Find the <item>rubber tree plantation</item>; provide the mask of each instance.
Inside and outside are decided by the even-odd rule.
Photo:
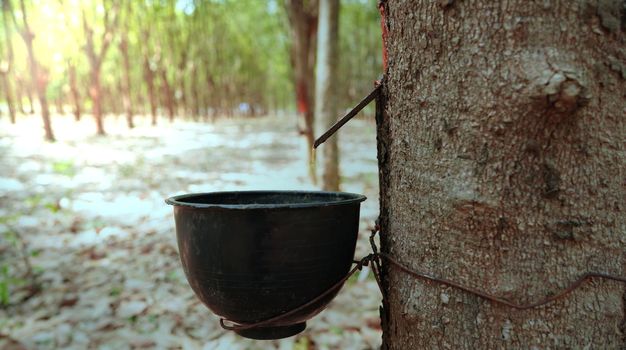
[[[0,0],[0,349],[377,349],[626,349],[626,256],[626,2],[622,0],[142,0]],[[336,193],[327,194],[328,203],[312,195],[283,203],[286,214],[268,218],[267,198],[232,205],[238,212],[218,235],[197,237],[195,229],[207,233],[228,208],[211,202],[213,218],[199,198],[197,218],[186,203],[172,203],[199,221],[178,225],[195,231],[177,239],[172,210],[163,200],[185,194],[248,190],[345,191],[361,206],[358,221],[355,206],[350,207],[350,237],[326,229],[326,224],[342,232]],[[250,289],[230,307],[209,284],[224,286],[226,280]],[[201,302],[215,298],[217,305],[243,314],[212,314]],[[304,222],[302,211],[312,201],[322,214]],[[336,257],[355,274],[348,277],[331,262]],[[288,281],[282,284],[267,274],[270,266]],[[308,306],[294,291],[304,290],[307,299],[321,298]],[[375,99],[356,116],[349,108]],[[350,122],[328,139],[342,116]],[[211,251],[196,262],[200,246]],[[268,294],[280,302],[268,310]],[[337,296],[329,286],[344,284]],[[195,268],[191,275],[180,259]],[[311,147],[326,138],[316,153]],[[259,268],[251,273],[236,266]],[[316,278],[297,279],[299,272]],[[226,194],[221,200],[237,202]]]

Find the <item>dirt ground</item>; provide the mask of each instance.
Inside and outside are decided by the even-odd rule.
[[[208,124],[178,121],[153,127],[144,124],[148,118],[138,120],[139,126],[132,130],[125,129],[122,118],[106,117],[108,136],[96,138],[94,121],[87,117],[77,124],[68,116],[53,116],[58,142],[51,144],[42,141],[40,119],[26,116],[12,126],[4,117],[0,124],[0,349],[133,349],[137,348],[178,349],[371,349],[380,347],[381,337],[378,314],[380,294],[371,273],[352,278],[326,310],[308,322],[306,331],[297,336],[277,341],[251,341],[221,329],[217,318],[197,300],[187,283],[178,258],[171,206],[164,205],[164,197],[190,192],[262,189],[319,189],[308,178],[307,151],[302,138],[297,135],[294,117],[286,115],[253,119],[227,119]],[[357,258],[369,253],[368,236],[378,212],[378,186],[374,121],[361,119],[352,121],[340,131],[342,190],[364,194],[369,198],[362,206]],[[32,283],[41,287],[33,296]]]

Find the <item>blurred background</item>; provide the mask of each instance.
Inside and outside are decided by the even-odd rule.
[[[0,349],[368,349],[380,347],[379,291],[368,269],[350,279],[328,309],[310,321],[306,331],[294,337],[275,341],[251,341],[220,329],[217,318],[196,299],[188,285],[179,262],[171,209],[162,201],[168,196],[191,192],[263,189],[304,190],[325,189],[364,193],[369,199],[363,203],[356,258],[369,252],[368,235],[378,213],[378,178],[373,103],[315,153],[310,146],[316,137],[371,90],[382,69],[380,27],[376,0],[126,0],[2,0],[0,59]],[[331,4],[329,12],[320,13],[320,3]]]

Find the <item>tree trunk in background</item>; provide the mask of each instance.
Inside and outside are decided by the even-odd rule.
[[[315,106],[315,118],[325,131],[336,122],[339,113],[338,102],[339,93],[337,83],[335,79],[338,66],[338,32],[339,10],[339,0],[319,0],[319,23],[317,45],[317,64]],[[327,191],[339,191],[339,158],[337,133],[335,135],[326,141],[323,147],[323,189]]]
[[[15,86],[16,94],[15,99],[17,106],[17,108],[21,114],[27,114],[24,103],[23,102],[23,96],[25,88],[24,85],[26,84],[22,78],[18,76],[14,76],[15,82]]]
[[[46,92],[48,81],[47,73],[41,69],[34,53],[33,42],[34,36],[27,24],[24,29],[22,36],[26,45],[28,56],[28,61],[31,75],[32,83],[35,88],[37,95],[39,101],[44,128],[45,138],[47,141],[54,142],[55,140],[50,119],[49,109]],[[25,13],[24,7],[22,1],[22,12]],[[26,17],[23,15],[24,22],[26,22]]]
[[[173,123],[176,108],[174,102],[172,89],[167,77],[167,72],[165,68],[161,68],[160,70],[162,94],[168,115],[169,121]]]
[[[54,101],[56,105],[57,114],[62,115],[66,114],[65,113],[64,107],[63,104],[63,97],[64,96],[60,95]]]
[[[449,1],[383,1],[384,25],[387,30],[388,75],[384,93],[386,105],[378,124],[381,195],[381,249],[409,267],[465,284],[520,303],[535,301],[562,289],[588,270],[626,276],[626,204],[624,155],[626,151],[624,76],[626,60],[623,1],[526,1]],[[385,278],[384,349],[494,349],[571,348],[624,349],[625,343],[625,285],[598,279],[547,306],[521,312],[439,284],[416,280],[386,263]]]
[[[46,95],[46,91],[48,80],[47,74],[42,72],[34,56],[34,52],[32,44],[32,40],[28,40],[27,48],[29,59],[29,64],[31,68],[31,74],[33,77],[33,83],[35,86],[40,106],[40,110],[44,126],[45,139],[54,143],[55,139],[52,129],[47,98]],[[31,99],[31,112],[33,109]]]
[[[101,112],[103,115],[108,114],[113,114],[116,119],[123,114],[123,106],[118,102],[121,100],[120,93],[121,89],[119,85],[122,83],[118,81],[118,86],[116,88],[110,85],[101,85],[100,100]]]
[[[210,116],[211,123],[215,121],[217,114],[217,110],[218,104],[215,98],[216,91],[215,86],[215,82],[211,74],[207,71],[205,74],[205,80],[206,84],[205,95],[206,97],[204,105],[205,111],[205,115],[207,120]],[[209,106],[212,107],[212,112],[209,112]],[[209,63],[205,63],[205,67],[209,67]]]
[[[148,94],[148,98],[150,106],[151,120],[151,124],[156,127],[157,121],[157,104],[155,91],[154,76],[154,72],[153,72],[147,55],[144,55],[144,78],[146,83]]]
[[[76,69],[74,64],[68,62],[68,70],[70,90],[72,98],[74,114],[76,121],[80,121],[81,117],[81,98],[80,93],[78,89],[76,75]]]
[[[28,103],[29,109],[27,113],[31,115],[35,113],[34,101],[33,94],[33,87],[31,86],[32,82],[32,80],[31,79],[30,83],[25,81],[23,86],[24,90]]]
[[[9,74],[10,70],[8,69],[5,71],[0,71],[0,78],[2,81],[2,87],[4,91],[5,95],[6,102],[7,102],[10,121],[14,125],[16,121],[16,113],[14,104],[14,100],[10,84]]]
[[[180,102],[177,102],[179,111],[179,115],[184,116],[189,113],[190,110],[187,95],[186,88],[186,84],[184,76],[183,77],[184,73],[181,73],[181,77],[179,77],[178,86],[176,90],[175,95]]]
[[[122,85],[123,101],[124,108],[126,115],[127,124],[130,129],[134,128],[133,115],[133,111],[131,95],[130,64],[128,52],[128,28],[125,28],[120,41],[119,46],[120,51],[122,55],[123,73]]]
[[[34,107],[35,102],[34,101],[32,87],[27,85],[26,88],[26,96],[28,101],[29,109],[28,114],[29,114],[33,115],[35,112],[35,105]]]
[[[306,137],[308,148],[312,150],[315,137],[314,132],[314,112],[313,108],[314,102],[315,62],[315,57],[318,11],[318,0],[284,0],[292,34],[292,41],[291,56],[294,69],[294,76],[296,92],[296,103],[298,112],[304,117],[304,127],[300,132]],[[313,181],[316,182],[315,167],[311,152],[309,156],[309,163],[314,165],[310,167],[310,176]]]
[[[113,31],[117,28],[118,15],[117,7],[109,8],[106,6],[102,6],[104,13],[104,18],[103,22],[104,30],[101,34],[100,41],[100,47],[96,49],[96,44],[94,38],[95,33],[93,28],[89,23],[86,16],[84,7],[82,10],[82,23],[86,39],[85,52],[87,56],[90,68],[90,83],[89,92],[93,105],[92,109],[97,128],[97,135],[105,135],[105,131],[103,126],[102,105],[102,88],[100,78],[102,64],[113,38]],[[113,5],[118,6],[118,2]]]
[[[104,129],[102,117],[102,89],[100,79],[100,69],[101,63],[93,51],[88,49],[87,53],[90,65],[90,79],[89,94],[92,101],[92,113],[96,123],[97,131],[97,135],[104,135],[106,134]]]
[[[187,68],[187,52],[185,51],[178,66],[178,70],[176,72],[177,78],[176,76],[175,80],[178,86],[175,93],[175,97],[180,100],[177,103],[179,111],[179,115],[185,116],[189,110],[185,78],[185,71]]]
[[[106,134],[104,129],[102,117],[102,92],[100,80],[100,68],[91,67],[90,84],[89,93],[92,100],[92,112],[96,122],[97,130],[97,135],[104,135]]]
[[[192,69],[192,77],[191,75],[192,80],[191,85],[192,99],[193,103],[192,108],[193,119],[197,122],[201,114],[200,107],[200,98],[198,82],[198,77],[197,66],[193,66]]]
[[[10,79],[11,72],[14,62],[14,58],[12,42],[7,13],[10,9],[4,6],[0,9],[2,12],[3,26],[5,38],[6,54],[6,61],[0,59],[0,74],[2,81],[2,87],[5,93],[5,98],[7,103],[10,121],[14,125],[16,121],[16,114],[13,94]]]
[[[51,142],[56,141],[52,130],[46,94],[46,90],[48,82],[48,75],[45,69],[41,68],[34,54],[33,41],[35,36],[30,28],[25,5],[23,0],[20,0],[21,28],[18,27],[18,22],[15,16],[15,12],[11,7],[11,2],[7,2],[3,3],[3,11],[8,11],[12,17],[13,22],[24,42],[27,50],[28,64],[31,75],[31,81],[32,85],[36,90],[40,104],[41,111],[44,127],[45,139]],[[33,112],[32,99],[29,92],[28,94],[31,105],[31,110]]]

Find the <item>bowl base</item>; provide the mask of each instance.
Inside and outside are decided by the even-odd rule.
[[[283,326],[269,327],[262,327],[254,328],[243,330],[235,330],[236,333],[241,336],[247,338],[259,340],[268,340],[286,338],[297,334],[303,331],[306,327],[306,322]]]

